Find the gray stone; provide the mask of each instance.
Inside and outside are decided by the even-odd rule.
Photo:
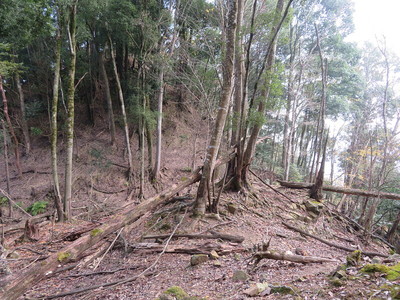
[[[233,281],[237,282],[241,281],[239,282],[244,282],[248,280],[249,279],[249,275],[245,272],[241,270],[236,270],[233,275],[232,278]]]
[[[215,260],[219,258],[220,257],[216,251],[214,250],[212,250],[209,255],[211,259]]]
[[[191,257],[190,264],[192,266],[198,265],[208,261],[209,260],[208,255],[202,254],[196,254]]]
[[[257,283],[252,285],[249,288],[244,291],[244,295],[245,294],[251,297],[257,296],[259,295],[268,289],[270,293],[270,290],[268,286],[268,283]]]

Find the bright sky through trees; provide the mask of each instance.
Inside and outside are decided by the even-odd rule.
[[[384,35],[385,36],[388,48],[398,56],[400,56],[400,36],[399,32],[400,28],[400,17],[399,19],[400,4],[400,0],[353,0],[355,7],[354,15],[355,31],[350,37],[350,40],[358,42],[362,44],[365,41],[369,41],[376,44],[377,37],[380,41]]]

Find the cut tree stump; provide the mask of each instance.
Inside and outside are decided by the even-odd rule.
[[[16,299],[22,295],[28,290],[35,285],[52,274],[62,265],[74,260],[84,252],[110,234],[133,222],[141,217],[147,212],[154,209],[160,204],[174,196],[183,189],[200,180],[200,169],[197,169],[188,179],[178,184],[155,196],[144,201],[138,205],[132,204],[126,207],[124,211],[111,217],[108,222],[94,229],[89,233],[81,237],[59,251],[51,255],[45,260],[35,264],[28,270],[15,276],[12,280],[8,281],[0,292],[0,300],[12,300]]]
[[[25,229],[26,219],[25,219],[16,224],[9,225],[5,226],[0,226],[0,232],[6,234],[14,231],[23,230]],[[41,219],[46,218],[48,219],[49,218],[55,213],[52,212],[49,212],[30,217],[29,219],[31,223],[32,224],[36,224],[42,221],[41,220]]]

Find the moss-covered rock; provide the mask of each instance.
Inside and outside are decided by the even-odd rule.
[[[347,256],[346,260],[347,262],[347,266],[358,266],[361,261],[362,253],[360,250],[356,250],[351,253],[351,254]]]
[[[398,264],[393,266],[389,266],[381,264],[368,264],[364,266],[361,270],[362,272],[367,273],[380,273],[385,274],[385,277],[389,280],[393,281],[399,279],[400,279],[400,263]]]
[[[331,281],[329,281],[331,285],[336,287],[340,287],[344,285],[344,282],[340,279],[336,277],[333,278],[329,280]]]
[[[323,205],[321,202],[317,201],[308,200],[304,202],[305,207],[307,211],[311,212],[317,215],[319,215],[324,206]]]
[[[284,295],[296,295],[296,293],[295,289],[289,286],[281,285],[283,286],[270,286],[271,288],[271,293],[278,293]]]
[[[169,288],[158,298],[155,300],[173,300],[171,299],[178,300],[205,300],[207,299],[195,296],[189,296],[189,294],[182,288],[178,286],[172,286]]]
[[[186,298],[184,297],[189,297],[189,296],[181,287],[177,286],[173,286],[169,288],[164,292],[164,294],[173,296],[179,300]]]

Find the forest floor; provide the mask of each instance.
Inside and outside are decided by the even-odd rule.
[[[331,213],[327,206],[319,211],[318,215],[308,212],[304,205],[309,199],[306,191],[286,189],[278,186],[273,186],[287,197],[277,193],[254,177],[250,178],[255,197],[236,193],[222,193],[219,215],[208,215],[200,220],[191,217],[190,212],[185,209],[192,199],[181,200],[162,205],[156,211],[141,217],[131,232],[124,232],[116,239],[118,233],[109,236],[103,250],[116,240],[110,250],[91,261],[84,259],[42,281],[27,292],[23,299],[48,299],[61,293],[136,276],[131,282],[73,294],[59,298],[67,299],[183,299],[165,295],[165,290],[178,285],[191,296],[185,299],[250,299],[251,290],[257,284],[260,289],[254,297],[262,299],[389,299],[399,297],[399,279],[390,282],[383,273],[364,273],[360,271],[364,264],[371,263],[371,258],[364,256],[352,266],[347,264],[346,258],[350,253],[327,245],[313,238],[302,235],[286,227],[283,222],[339,245],[389,255],[389,248],[376,239],[363,240],[362,235],[341,218]],[[110,147],[106,129],[81,126],[77,131],[76,153],[74,162],[73,209],[73,221],[63,224],[55,223],[50,220],[40,223],[36,241],[21,241],[22,230],[4,233],[3,250],[0,254],[0,279],[15,276],[28,269],[48,255],[57,251],[81,235],[100,223],[105,223],[131,201],[140,202],[136,197],[137,191],[130,188],[126,180],[122,133],[116,147]],[[161,179],[157,186],[146,183],[145,199],[189,177],[194,159],[196,166],[201,165],[207,140],[205,126],[194,112],[187,113],[190,117],[184,120],[174,108],[166,112],[163,151],[164,159]],[[23,176],[19,179],[15,173],[11,174],[11,197],[24,208],[38,201],[49,201],[48,211],[52,211],[50,153],[47,137],[35,137],[33,154],[23,158]],[[257,265],[252,258],[258,246],[270,239],[269,250],[332,259],[332,262],[316,263],[297,263],[284,260],[262,259]],[[169,237],[174,230],[176,234],[208,234],[216,232],[245,238],[241,244],[221,239],[194,239],[182,237],[142,239],[148,235],[163,234]],[[220,255],[193,266],[193,253],[209,254],[213,249]],[[6,227],[26,218],[14,208],[15,216],[12,220],[3,216],[2,221]],[[179,194],[195,196],[196,185],[189,187]],[[5,170],[0,168],[0,188],[5,189]],[[62,178],[63,165],[60,161],[60,174]],[[341,265],[343,270],[335,273]],[[139,148],[134,142],[133,149]],[[60,159],[65,154],[61,150]],[[4,214],[8,208],[2,207]],[[382,260],[374,258],[374,262]]]

